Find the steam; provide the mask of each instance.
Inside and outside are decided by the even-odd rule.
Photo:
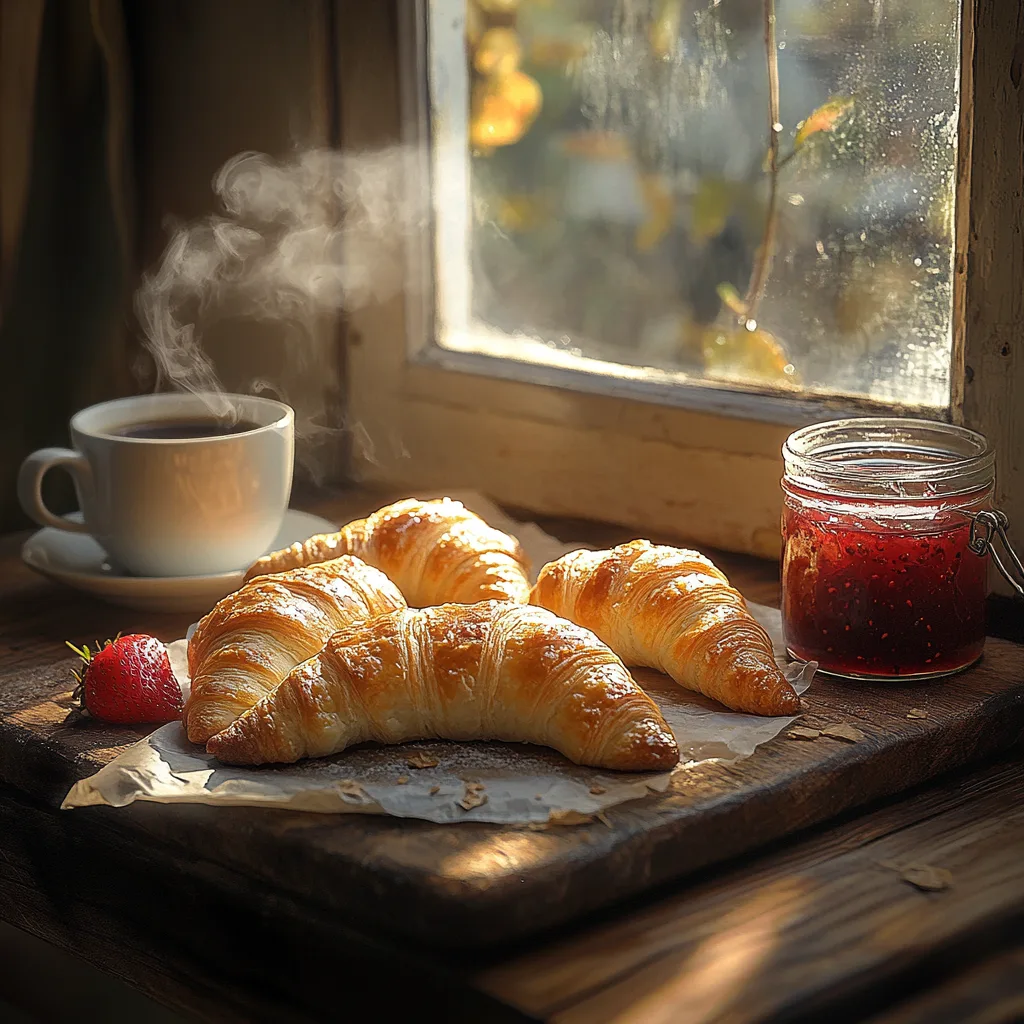
[[[212,186],[221,208],[216,214],[176,229],[155,272],[144,275],[134,301],[146,345],[156,364],[158,388],[186,390],[206,396],[215,416],[231,414],[215,366],[201,343],[200,329],[226,317],[286,323],[300,328],[288,354],[290,364],[308,364],[315,356],[315,326],[328,314],[350,311],[391,298],[405,285],[405,243],[429,221],[429,195],[413,149],[398,146],[359,154],[314,149],[282,162],[260,153],[244,153],[230,159],[216,175]],[[253,380],[250,390],[274,392],[287,401],[278,384]],[[364,448],[369,440],[363,436],[354,439]]]

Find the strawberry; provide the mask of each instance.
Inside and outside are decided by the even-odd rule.
[[[80,695],[84,709],[95,718],[109,723],[132,724],[167,722],[180,719],[183,703],[180,687],[172,672],[166,648],[157,638],[146,635],[131,635],[108,640],[93,653],[86,645],[79,649],[68,643],[68,647],[83,659],[83,667],[73,673],[80,684],[75,694]]]

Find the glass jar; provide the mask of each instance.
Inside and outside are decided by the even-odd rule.
[[[988,538],[980,544],[977,525],[993,523],[994,455],[983,435],[945,423],[893,418],[865,418],[826,422],[797,430],[784,445],[782,611],[787,649],[794,658],[818,662],[821,671],[842,677],[920,679],[955,673],[980,658],[984,644]]]

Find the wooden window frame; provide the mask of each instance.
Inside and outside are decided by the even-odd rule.
[[[856,411],[871,412],[877,403],[775,403],[725,411],[713,403],[700,409],[654,400],[627,386],[605,394],[588,393],[540,370],[534,383],[498,377],[495,361],[408,350],[409,323],[429,324],[428,296],[409,291],[386,303],[351,313],[345,325],[343,351],[348,386],[346,419],[373,443],[354,453],[350,472],[358,479],[416,488],[475,487],[504,503],[544,513],[614,521],[643,531],[672,534],[721,548],[772,557],[779,555],[781,445],[794,425]],[[1015,396],[1024,393],[1024,360],[1018,353],[1024,314],[1024,213],[1020,140],[1024,135],[1024,14],[1016,0],[964,0],[962,7],[961,101],[956,192],[951,419],[987,433],[999,452],[998,502],[1015,521],[1024,523],[1024,422]],[[338,144],[356,150],[397,144],[407,137],[407,113],[417,101],[401,68],[402,32],[408,30],[409,0],[368,4],[354,0],[334,0]]]

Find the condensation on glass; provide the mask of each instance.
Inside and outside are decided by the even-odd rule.
[[[439,345],[637,380],[708,382],[798,396],[851,395],[931,409],[948,408],[951,370],[953,218],[958,109],[959,7],[955,0],[776,0],[774,52],[779,82],[775,172],[769,154],[769,64],[765,38],[765,0],[431,0],[428,35]]]

